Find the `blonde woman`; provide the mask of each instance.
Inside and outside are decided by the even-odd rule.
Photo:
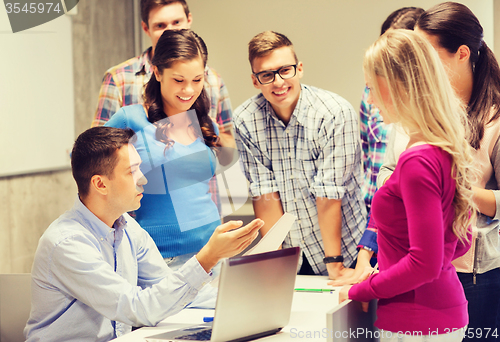
[[[372,204],[372,217],[378,230],[379,252],[378,256],[380,272],[370,276],[359,284],[344,287],[341,292],[341,301],[347,298],[365,302],[375,298],[379,299],[376,326],[384,331],[380,340],[422,341],[429,338],[434,340],[461,341],[463,335],[455,332],[468,324],[467,303],[462,286],[450,261],[464,254],[469,247],[469,228],[474,210],[472,200],[471,181],[472,159],[465,129],[466,115],[460,101],[455,95],[437,54],[430,44],[412,31],[402,30],[390,30],[376,41],[366,53],[364,63],[365,79],[370,91],[370,101],[379,108],[385,122],[397,123],[405,129],[410,138],[407,148],[401,155],[393,175],[375,195]]]

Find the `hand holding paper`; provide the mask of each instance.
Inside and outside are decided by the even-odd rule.
[[[285,213],[259,242],[259,243],[245,253],[243,255],[249,255],[267,252],[276,250],[280,247],[291,228],[296,219],[292,214]],[[211,286],[216,287],[218,286],[218,276],[211,281]]]
[[[267,252],[276,250],[280,247],[291,228],[296,219],[292,214],[285,213],[259,242],[259,243],[245,253],[244,255],[249,255]]]

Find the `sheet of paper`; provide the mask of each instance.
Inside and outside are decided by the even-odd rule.
[[[259,243],[245,253],[244,255],[249,255],[273,251],[278,249],[281,245],[296,219],[296,218],[293,214],[285,213],[259,242]],[[213,287],[218,287],[219,277],[217,276],[211,281],[210,285]]]
[[[268,252],[276,250],[280,247],[291,228],[296,219],[294,215],[287,213],[285,213],[259,242],[259,243],[245,253],[244,255],[249,255],[261,253]]]

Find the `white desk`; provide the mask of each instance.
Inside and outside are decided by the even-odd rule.
[[[326,328],[326,313],[333,308],[338,305],[338,291],[341,287],[335,287],[336,291],[332,293],[315,293],[295,292],[293,299],[291,317],[288,325],[278,334],[258,339],[258,341],[297,341],[304,340],[307,335],[313,337],[306,340],[314,342],[319,341],[327,341],[322,336],[322,330]],[[155,327],[145,327],[134,331],[119,338],[112,340],[118,342],[136,342],[140,341],[145,337],[180,328],[189,325],[202,323],[205,316],[213,316],[215,310],[191,309],[184,309],[179,313],[164,320]],[[323,288],[327,287],[326,283],[328,279],[326,276],[297,276],[295,288]]]

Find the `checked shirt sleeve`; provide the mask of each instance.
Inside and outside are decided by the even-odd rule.
[[[362,98],[360,108],[360,134],[362,149],[362,157],[363,169],[365,173],[368,168],[369,138],[368,140],[369,121],[370,111],[368,107],[366,100],[368,96],[369,89],[365,87],[365,91]]]
[[[123,100],[119,89],[112,74],[107,72],[104,77],[103,82],[100,89],[99,95],[98,106],[91,126],[95,127],[104,125],[111,117],[115,113],[121,108]]]
[[[238,125],[235,125],[235,138],[245,176],[250,183],[250,187],[249,190],[252,197],[258,196],[279,191],[272,168],[270,159],[260,150],[258,146],[251,137],[244,121]],[[259,134],[265,134],[263,129]],[[257,125],[254,121],[253,125]]]
[[[220,81],[218,110],[216,120],[218,124],[221,133],[231,132],[232,126],[233,126],[232,119],[232,109],[228,91],[221,77],[219,77]]]
[[[231,131],[233,125],[232,120],[232,109],[227,88],[226,87],[222,78],[213,68],[207,67],[205,74],[205,90],[211,102],[211,109],[209,114],[216,123],[217,123],[220,133],[226,133]]]
[[[378,254],[378,247],[377,238],[378,230],[375,221],[369,212],[367,220],[367,226],[359,243],[358,244],[358,248],[363,248],[372,251],[376,254]]]
[[[352,182],[356,176],[360,176],[360,165],[361,151],[359,145],[359,130],[355,112],[351,105],[336,102],[332,100],[328,107],[332,109],[334,115],[332,119],[325,119],[323,124],[320,130],[318,139],[320,152],[317,161],[317,173],[310,188],[312,193],[317,197],[321,197],[331,199],[341,199],[346,193],[353,190],[348,187],[356,182]]]

